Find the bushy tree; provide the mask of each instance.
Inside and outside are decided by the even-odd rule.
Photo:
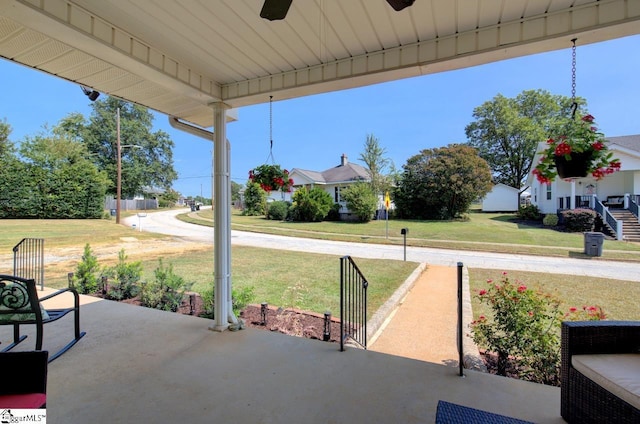
[[[446,147],[422,150],[420,154],[411,157],[403,167],[403,173],[395,191],[394,200],[398,216],[402,218],[427,219],[453,219],[468,211],[470,206],[473,201],[485,195],[491,188],[491,173],[486,161],[479,157],[476,150],[466,145],[454,144]]]
[[[0,184],[0,196],[4,206],[1,213],[6,217],[19,218],[45,218],[50,219],[73,218],[100,218],[103,213],[105,192],[107,184],[106,175],[98,170],[94,164],[87,159],[88,153],[84,145],[66,137],[51,133],[44,132],[38,136],[24,138],[19,150],[22,160],[7,155],[3,157],[4,164],[2,174],[7,173]]]
[[[266,192],[261,188],[259,184],[248,180],[244,195],[244,206],[243,215],[254,216],[264,215],[266,208]]]
[[[544,141],[571,116],[572,99],[566,96],[554,95],[544,90],[525,90],[514,98],[508,98],[498,93],[493,99],[475,108],[473,114],[475,121],[465,127],[469,145],[477,149],[480,156],[487,161],[493,174],[493,178],[496,183],[502,183],[515,188],[520,188],[528,173],[539,142]],[[582,107],[586,104],[584,99],[579,98],[575,101]]]
[[[310,190],[303,188],[296,190],[293,196],[293,202],[291,210],[291,216],[294,221],[302,221],[309,222],[322,221],[327,215],[333,204],[333,200],[330,194],[318,187],[315,187]]]
[[[175,206],[181,195],[176,191],[171,189],[165,191],[158,196],[159,204],[160,207],[170,207]]]
[[[84,143],[87,147],[95,164],[102,170],[106,171],[111,182],[108,188],[108,194],[116,194],[117,158],[117,113],[120,109],[120,134],[121,146],[128,145],[140,146],[142,148],[121,148],[121,157],[122,180],[121,187],[123,197],[130,197],[144,192],[146,187],[168,189],[178,176],[173,166],[173,151],[174,143],[166,132],[160,130],[152,132],[153,116],[147,108],[107,96],[92,103],[93,112],[88,120],[78,113],[70,114],[60,122],[56,129],[60,133]]]
[[[346,189],[341,191],[341,196],[346,202],[347,208],[358,217],[359,222],[369,222],[372,218],[377,207],[378,200],[378,196],[374,193],[369,184],[358,182],[351,185]]]

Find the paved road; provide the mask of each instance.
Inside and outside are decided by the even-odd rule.
[[[482,252],[416,247],[407,247],[407,261],[422,262],[435,265],[454,266],[459,262],[470,268],[484,268],[502,270],[517,270],[611,278],[640,282],[640,264],[634,263],[607,261],[596,258],[563,258]],[[238,231],[232,230],[232,244],[336,255],[347,255],[364,258],[403,259],[404,252],[402,246],[394,246],[365,243],[318,240]],[[185,210],[172,210],[150,213],[145,218],[131,217],[122,220],[127,225],[134,224],[143,231],[147,231],[176,236],[201,242],[213,242],[213,229],[183,222],[174,217]]]

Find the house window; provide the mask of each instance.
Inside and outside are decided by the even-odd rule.
[[[546,198],[547,200],[551,200],[552,199],[552,195],[551,186],[550,184],[546,184]]]

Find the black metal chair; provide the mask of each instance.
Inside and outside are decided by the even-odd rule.
[[[29,409],[46,407],[47,378],[48,366],[48,351],[25,351],[23,352],[6,352],[0,353],[0,373],[2,377],[2,384],[0,384],[0,409]]]
[[[20,325],[36,325],[36,337],[35,350],[42,350],[43,340],[43,328],[45,324],[58,320],[73,311],[74,319],[74,337],[69,343],[57,352],[49,357],[49,362],[53,361],[77,343],[86,333],[80,331],[80,319],[79,296],[76,290],[72,287],[60,290],[38,299],[35,280],[6,275],[0,275],[0,325],[13,325],[13,343],[6,347],[0,352],[7,352],[23,341],[28,336],[20,334]],[[73,295],[73,307],[59,309],[46,309],[41,303],[47,300],[64,293],[69,293]]]

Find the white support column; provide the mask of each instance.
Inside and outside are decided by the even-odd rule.
[[[575,204],[576,190],[576,186],[575,179],[572,179],[571,182],[571,195],[569,205],[570,209],[575,209]]]
[[[214,234],[214,261],[215,283],[214,291],[215,295],[214,311],[215,317],[214,326],[210,328],[216,331],[225,331],[229,325],[229,317],[233,315],[230,307],[231,287],[230,255],[231,249],[230,226],[230,180],[229,157],[229,147],[226,136],[226,110],[230,107],[222,102],[212,104],[214,116],[214,164],[213,199],[215,229]]]

